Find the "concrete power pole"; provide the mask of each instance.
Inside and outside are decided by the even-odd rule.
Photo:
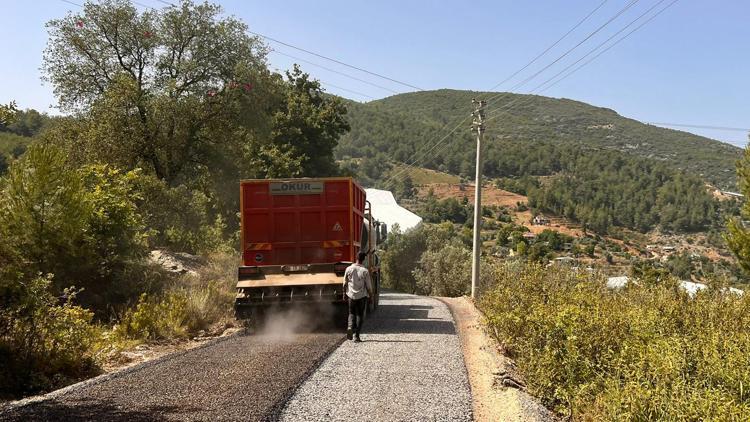
[[[482,177],[482,143],[485,129],[484,124],[485,115],[484,110],[487,101],[477,101],[472,98],[472,104],[474,105],[472,129],[477,135],[476,167],[474,213],[473,238],[473,251],[472,280],[471,293],[472,299],[476,299],[477,287],[479,282],[480,276],[481,238],[481,226],[482,218],[481,199]]]

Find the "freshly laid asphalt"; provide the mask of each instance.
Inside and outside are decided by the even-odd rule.
[[[253,421],[274,420],[286,400],[327,354],[345,338],[341,333],[296,334],[292,338],[284,339],[261,336],[238,336],[149,365],[117,377],[73,391],[53,399],[27,405],[21,408],[0,413],[0,420],[21,421],[89,420],[106,421],[164,421],[168,420],[213,421]]]
[[[15,405],[0,411],[0,420],[19,421],[58,420],[143,421],[254,421],[283,420],[296,421],[365,420],[382,421],[403,420],[468,421],[472,419],[470,389],[459,340],[449,311],[443,303],[434,299],[404,294],[386,293],[381,295],[380,309],[366,320],[362,343],[346,342],[342,332],[318,332],[280,336],[258,335],[236,335],[207,346],[171,356],[53,394],[49,397],[21,406]]]

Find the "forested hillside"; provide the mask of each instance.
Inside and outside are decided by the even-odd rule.
[[[505,188],[528,196],[532,207],[581,222],[586,227],[605,234],[612,225],[645,231],[660,227],[669,231],[699,231],[723,224],[726,217],[719,212],[719,206],[706,189],[706,182],[723,189],[736,189],[734,165],[741,156],[741,149],[727,144],[687,133],[655,127],[622,117],[613,111],[570,100],[505,93],[488,106],[484,175],[502,179]],[[473,179],[475,150],[468,119],[472,98],[491,98],[492,94],[469,91],[440,90],[399,95],[364,104],[348,103],[351,132],[344,135],[337,149],[338,158],[357,162],[353,167],[368,181],[382,182],[395,172],[387,172],[389,162],[405,162]],[[398,193],[406,173],[388,181]],[[459,125],[458,129],[431,150],[432,145]],[[505,105],[513,105],[510,112],[493,111]]]
[[[728,144],[684,132],[656,127],[623,117],[609,109],[596,107],[577,101],[536,96],[504,93],[488,106],[486,174],[491,177],[521,176],[534,171],[539,157],[527,157],[529,169],[521,169],[521,174],[497,165],[507,155],[522,156],[529,143],[544,141],[620,151],[626,154],[661,161],[673,168],[680,169],[699,176],[722,189],[735,189],[735,164],[741,155],[741,149]],[[420,159],[419,165],[469,177],[473,174],[474,151],[467,121],[452,135],[445,140],[449,148],[438,147],[425,157],[416,153],[446,134],[471,111],[471,98],[488,98],[494,94],[443,89],[434,91],[403,94],[363,104],[353,102],[348,104],[351,132],[343,137],[338,148],[338,157],[373,157],[379,152],[396,161],[411,161],[415,158]],[[502,108],[512,102],[509,112],[493,112],[497,108]]]

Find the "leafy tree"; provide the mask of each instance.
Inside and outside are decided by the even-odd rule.
[[[310,79],[308,74],[302,72],[298,65],[294,65],[293,70],[287,71],[288,87],[285,91],[285,98],[280,109],[273,116],[272,140],[275,145],[282,145],[292,151],[293,156],[301,158],[300,175],[311,177],[321,177],[337,175],[339,170],[334,160],[333,151],[341,135],[351,129],[345,118],[346,108],[338,98],[324,95],[319,82]]]
[[[180,7],[140,13],[126,0],[111,0],[86,4],[83,13],[48,22],[50,41],[45,52],[43,69],[63,109],[90,113],[73,141],[82,158],[106,162],[129,168],[142,166],[151,170],[160,178],[174,184],[183,177],[194,177],[202,166],[209,166],[218,149],[228,148],[227,139],[235,134],[236,125],[226,125],[227,120],[251,122],[258,115],[251,109],[266,106],[258,91],[265,91],[269,74],[262,65],[264,50],[258,40],[247,35],[245,25],[233,18],[219,18],[220,8],[214,5],[183,2]],[[68,139],[76,132],[66,132]]]
[[[16,119],[17,109],[15,101],[8,104],[0,104],[0,127],[10,124]]]
[[[17,111],[12,122],[5,124],[0,123],[0,132],[10,132],[21,136],[30,137],[37,135],[39,133],[52,122],[52,118],[45,114],[39,112],[33,109],[29,109],[21,111]]]
[[[86,289],[80,295],[81,300],[102,310],[104,303],[115,302],[123,287],[118,281],[130,263],[143,255],[144,249],[142,222],[134,201],[138,194],[133,191],[133,180],[138,177],[137,172],[122,173],[104,166],[88,166],[78,169],[72,167],[61,150],[55,146],[41,144],[32,146],[24,156],[12,164],[2,187],[2,195],[9,199],[0,204],[0,230],[7,269],[15,277],[30,279],[40,274],[54,274],[53,287],[56,295],[73,285]]]
[[[473,212],[471,208],[461,204],[456,198],[452,197],[440,200],[437,199],[433,196],[428,196],[426,200],[425,209],[423,216],[426,222],[438,223],[448,221],[459,224],[463,224],[468,221]]]
[[[414,271],[414,276],[416,280],[417,291],[421,294],[436,296],[442,296],[455,297],[469,294],[471,289],[471,251],[454,238],[454,241],[436,250],[428,250],[422,254],[419,265]]]
[[[394,182],[396,184],[395,191],[396,197],[400,199],[404,198],[409,199],[413,198],[416,193],[416,189],[410,176],[406,175],[405,177],[399,178]]]
[[[750,272],[750,230],[746,225],[746,221],[750,219],[750,203],[746,200],[741,207],[741,216],[730,219],[727,225],[727,231],[724,237],[730,249],[736,257],[740,265],[746,272]],[[739,186],[742,193],[746,198],[750,198],[750,147],[745,149],[743,157],[737,164],[737,173]]]
[[[236,212],[239,206],[236,184],[239,179],[250,178],[336,175],[339,170],[333,159],[333,150],[340,134],[349,129],[344,117],[346,110],[340,100],[323,94],[320,84],[296,67],[284,78],[267,70],[265,62],[266,47],[256,38],[248,36],[246,26],[236,18],[222,16],[219,6],[185,1],[178,7],[140,13],[126,0],[108,0],[85,5],[83,13],[49,21],[50,40],[44,58],[44,71],[64,109],[78,112],[76,116],[63,120],[44,135],[45,140],[65,147],[73,161],[80,164],[105,163],[126,169],[140,168],[166,182],[169,189],[184,186],[189,192],[198,191],[205,197],[213,222],[218,215],[230,231],[237,228]]]
[[[384,285],[389,288],[412,293],[420,292],[415,274],[423,255],[426,251],[437,252],[453,241],[460,238],[453,224],[449,223],[434,225],[421,225],[404,233],[393,227],[384,246],[385,250],[383,255],[381,267],[384,274]]]

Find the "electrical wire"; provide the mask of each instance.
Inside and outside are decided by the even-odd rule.
[[[610,49],[655,18],[679,0],[674,0],[669,4],[647,19],[635,28],[609,46],[591,59],[567,74],[560,79],[543,89],[539,89],[552,81],[564,72],[603,46],[613,38],[618,35],[648,14],[666,0],[660,0],[653,6],[633,20],[627,25],[616,33],[590,51],[578,60],[542,83],[530,91],[527,95],[536,94],[545,91],[579,70],[584,66],[597,58]],[[510,104],[492,111],[488,117],[487,121],[497,118],[502,112],[508,111]],[[518,96],[512,104],[518,102]]]
[[[725,127],[725,126],[700,125],[692,124],[672,123],[652,122],[646,122],[647,124],[660,126],[675,127],[679,127],[699,129],[720,130],[725,131],[729,131],[750,132],[750,128]]]
[[[68,0],[60,0],[60,1],[83,8],[84,6],[81,4]]]
[[[594,53],[609,42],[652,11],[664,2],[666,0],[659,0],[659,1],[625,26],[601,43],[574,62],[565,67],[551,78],[550,78],[530,91],[534,92],[538,90],[550,81],[555,79]],[[651,20],[658,15],[658,13],[651,17]],[[616,45],[618,43],[616,42],[609,47]],[[647,19],[642,25],[648,22]],[[667,8],[660,10],[662,11]]]
[[[336,59],[319,54],[311,51],[279,40],[257,32],[247,30],[247,32],[257,36],[259,36],[268,40],[306,53],[344,66],[390,81],[401,85],[415,89],[419,91],[423,91],[425,90],[414,85],[391,78],[378,73],[373,72],[360,67],[354,66]]]
[[[630,0],[627,4],[614,15],[604,23],[598,27],[575,45],[556,58],[554,61],[524,80],[512,87],[510,92],[521,87],[558,62],[595,35],[624,13],[640,0]],[[415,163],[421,162],[424,158],[449,136],[457,130],[462,125],[464,125],[471,116],[469,113],[465,118],[460,121],[447,135],[442,137],[425,152],[421,153],[421,158],[416,157],[410,163],[406,163],[406,166],[389,177],[385,182],[386,185],[413,167]],[[494,89],[506,81],[509,80],[524,69],[528,68],[531,64],[557,44],[570,33],[577,28],[599,9],[603,6],[603,3],[597,6],[593,11],[589,13],[562,37],[555,42],[552,46],[544,50],[544,52],[535,58],[528,64],[515,73],[510,77],[505,79],[499,84],[495,85]],[[485,100],[488,105],[508,93],[498,93]],[[428,146],[432,141],[427,143]]]
[[[487,91],[493,91],[516,76],[529,67],[553,48],[556,46],[564,39],[587,20],[605,4],[606,4],[608,0],[604,0],[575,25],[556,41],[540,53],[523,67],[517,70],[512,74],[492,87]]]
[[[622,37],[609,46],[592,58],[561,78],[545,88],[538,92],[544,92],[556,85],[560,82],[587,65],[609,50],[613,47],[618,44],[625,39],[655,18],[674,4],[680,0],[674,0],[666,6],[651,17]]]
[[[375,99],[375,98],[369,95],[362,93],[346,88],[335,85],[325,82],[318,80],[318,82],[322,85],[327,86],[352,93],[357,95],[371,99]]]
[[[632,30],[585,63],[541,91],[545,91],[561,81],[579,70],[584,66],[597,58],[607,51],[651,21],[679,0],[673,0],[673,1]],[[528,99],[527,104],[531,103],[530,95],[514,98],[511,102],[502,107],[491,112],[494,116],[488,115],[484,122],[486,123],[500,116],[503,111],[507,111],[514,105],[524,100]],[[665,0],[660,0],[656,5],[652,7],[632,21],[617,33],[588,53],[583,58],[595,51],[614,37],[629,27],[634,23],[641,19]],[[435,151],[435,155],[439,154],[446,149],[449,144]],[[558,76],[556,75],[549,79],[539,86],[542,86]],[[534,93],[533,89],[529,94]],[[433,146],[430,150],[434,150]]]
[[[587,36],[554,60],[533,74],[517,84],[510,90],[513,91],[519,88],[535,78],[561,60],[583,44],[615,20],[640,1],[641,0],[632,0],[624,6],[621,10],[596,29],[587,35]],[[489,104],[491,100],[487,100]]]
[[[278,54],[310,65],[315,66],[330,72],[335,73],[340,75],[372,86],[380,89],[388,91],[397,95],[399,92],[386,87],[381,86],[373,83],[353,76],[309,61],[280,51],[272,48],[269,52]]]

